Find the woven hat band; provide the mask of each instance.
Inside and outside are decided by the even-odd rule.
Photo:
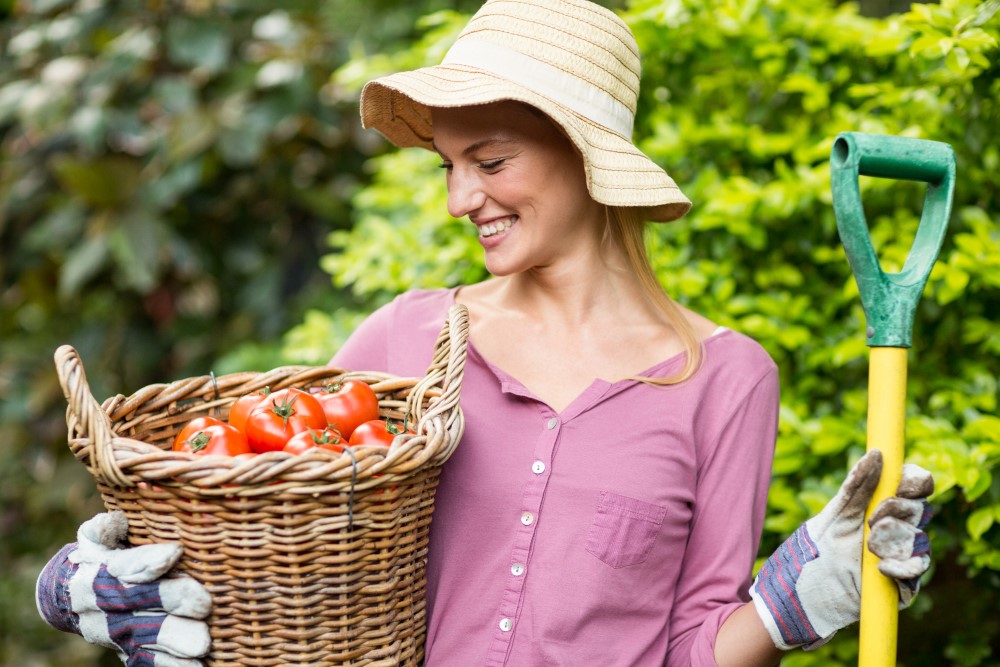
[[[493,74],[541,95],[630,140],[633,131],[634,113],[626,106],[601,89],[559,68],[520,52],[492,42],[465,38],[455,43],[447,53],[442,62],[443,66],[464,66],[473,67]]]

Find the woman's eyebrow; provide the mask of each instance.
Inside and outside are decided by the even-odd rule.
[[[514,139],[506,137],[492,137],[472,143],[461,151],[463,156],[468,156],[484,148],[500,145],[511,144],[515,143]],[[436,144],[432,142],[432,147],[439,155],[444,156],[444,154]]]

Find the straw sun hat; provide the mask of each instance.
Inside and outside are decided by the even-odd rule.
[[[420,146],[431,150],[433,134],[430,107],[462,107],[508,100],[524,102],[544,112],[563,129],[583,157],[589,192],[595,201],[606,205],[645,208],[645,218],[656,221],[670,221],[685,215],[692,205],[668,174],[634,146],[631,139],[640,79],[640,58],[636,42],[628,26],[612,11],[584,0],[488,0],[468,23],[440,65],[376,78],[363,88],[360,105],[363,126],[375,129],[400,147]]]

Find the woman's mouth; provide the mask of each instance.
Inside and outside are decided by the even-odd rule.
[[[511,216],[506,218],[497,220],[483,225],[478,226],[479,238],[487,238],[508,230],[515,224],[517,220],[516,216]]]

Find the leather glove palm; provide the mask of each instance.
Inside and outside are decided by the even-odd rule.
[[[855,464],[836,495],[819,514],[805,522],[777,549],[760,570],[750,590],[755,607],[776,646],[784,650],[802,646],[808,649],[823,645],[840,629],[857,621],[860,613],[861,568],[864,514],[878,483],[882,466],[881,452],[873,449]],[[918,466],[906,464],[896,497],[882,501],[871,517],[868,548],[881,559],[878,570],[897,581],[901,609],[908,606],[919,588],[919,578],[930,566],[929,542],[923,530],[932,515],[926,499],[933,491],[933,480],[929,472]]]
[[[182,552],[180,544],[153,544],[121,549],[127,530],[125,516],[120,512],[100,514],[84,523],[78,531],[78,542],[64,547],[44,568],[38,580],[36,600],[41,617],[55,629],[82,635],[89,642],[114,649],[127,667],[201,667],[200,657],[207,655],[211,641],[205,619],[211,609],[211,599],[204,587],[187,575],[164,576],[178,561]]]

